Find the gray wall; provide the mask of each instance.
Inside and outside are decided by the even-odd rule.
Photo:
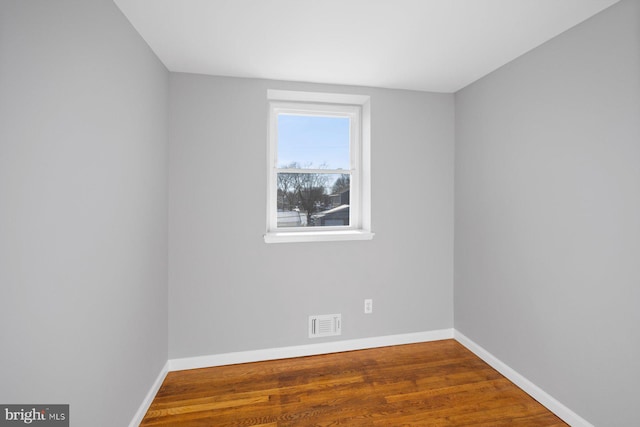
[[[456,94],[456,148],[455,327],[593,424],[600,426],[629,426],[638,424],[637,400],[640,377],[640,186],[640,1],[625,0],[464,89]]]
[[[127,426],[167,359],[167,279],[166,182],[168,73],[110,0],[42,1],[3,0],[0,4],[0,312],[0,403],[70,403],[72,426]]]
[[[337,339],[352,339],[451,328],[453,324],[453,184],[454,126],[453,95],[362,88],[323,86],[181,74],[170,75],[171,120],[169,190],[169,310],[170,314],[169,357],[175,358],[315,343],[336,338],[307,339],[307,315],[343,313],[343,335]],[[376,237],[371,241],[264,244],[266,206],[267,88],[370,94],[372,117],[372,224]],[[363,298],[374,298],[374,314],[363,315]]]

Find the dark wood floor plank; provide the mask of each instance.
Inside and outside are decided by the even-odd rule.
[[[300,358],[173,372],[169,373],[140,426],[177,427],[270,427],[309,426],[318,427],[341,426],[357,427],[364,426],[485,426],[558,427],[567,425],[532,398],[453,339],[433,342]]]

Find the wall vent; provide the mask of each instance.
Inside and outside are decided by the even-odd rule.
[[[341,335],[341,314],[332,314],[330,315],[317,315],[309,316],[309,338],[332,336]]]

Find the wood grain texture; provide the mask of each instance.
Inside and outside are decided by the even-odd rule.
[[[169,373],[140,426],[214,427],[365,426],[526,426],[535,427],[568,426],[564,422],[476,356],[454,340],[439,341],[325,355],[173,372]]]

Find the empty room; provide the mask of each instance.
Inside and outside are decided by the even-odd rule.
[[[113,426],[535,426],[640,427],[640,246],[640,0],[0,0],[0,425]]]

